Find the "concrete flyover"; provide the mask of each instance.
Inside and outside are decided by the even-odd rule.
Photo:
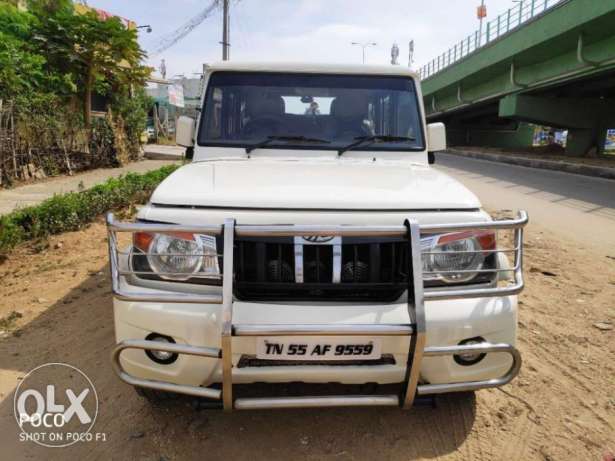
[[[422,68],[424,101],[428,120],[446,122],[449,135],[449,144],[503,147],[519,147],[531,145],[533,130],[528,123],[550,126],[569,130],[567,152],[574,155],[585,155],[591,150],[602,151],[607,128],[615,128],[615,0],[525,0],[488,23],[481,34],[477,33],[463,40]]]

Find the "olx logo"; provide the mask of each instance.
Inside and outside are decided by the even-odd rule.
[[[29,423],[34,427],[62,427],[76,415],[82,424],[89,424],[92,420],[83,406],[83,401],[90,391],[90,389],[84,389],[78,396],[70,389],[66,389],[65,392],[70,404],[67,409],[64,404],[57,404],[55,400],[55,385],[46,385],[46,398],[38,391],[33,389],[29,389],[23,392],[19,397],[17,401],[17,408],[19,415],[19,424],[21,428],[25,422]],[[36,411],[30,415],[26,409],[26,402],[30,398],[34,399]]]
[[[48,447],[66,447],[77,442],[106,441],[105,433],[91,433],[98,411],[98,398],[92,382],[82,371],[73,366],[61,363],[51,363],[37,367],[26,375],[16,388],[14,399],[14,409],[15,417],[21,431],[19,437],[22,442],[30,441]]]

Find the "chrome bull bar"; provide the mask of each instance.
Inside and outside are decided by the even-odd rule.
[[[506,385],[517,375],[521,366],[521,355],[512,345],[483,343],[475,345],[426,347],[425,300],[457,299],[515,295],[522,291],[524,284],[522,270],[523,229],[528,221],[527,213],[521,210],[515,219],[470,223],[421,225],[414,219],[407,220],[403,226],[389,226],[237,225],[231,218],[222,225],[204,226],[189,226],[141,223],[117,223],[111,213],[107,217],[109,250],[113,294],[118,299],[125,301],[221,304],[221,348],[213,348],[139,340],[121,341],[112,352],[113,368],[121,379],[131,385],[213,399],[222,399],[224,410],[244,409],[339,406],[399,406],[410,409],[416,396],[475,390]],[[235,236],[268,237],[318,236],[407,237],[413,276],[409,281],[408,312],[413,324],[403,325],[361,324],[357,325],[249,325],[233,324],[233,256]],[[276,336],[318,336],[328,335],[377,336],[410,336],[410,346],[405,383],[402,395],[299,397],[234,399],[232,371],[232,338],[243,336]],[[222,295],[179,292],[139,292],[124,290],[121,285],[125,272],[120,271],[120,266],[117,233],[156,232],[165,233],[180,232],[220,236],[224,237],[222,288]],[[512,283],[502,286],[449,289],[425,289],[422,269],[421,236],[478,230],[513,230],[513,249],[492,249],[489,253],[514,253],[513,268],[497,268],[490,271],[512,273]],[[120,363],[120,353],[126,349],[156,350],[218,359],[222,361],[222,390],[137,378],[127,373]],[[512,357],[512,365],[506,374],[496,379],[458,383],[436,384],[419,384],[422,357],[454,355],[468,352],[507,353]]]
[[[425,348],[423,355],[425,357],[432,357],[454,355],[465,353],[508,353],[512,358],[512,363],[507,373],[501,377],[493,379],[481,381],[467,382],[444,384],[422,384],[417,387],[417,395],[428,395],[455,392],[462,392],[502,386],[510,382],[516,377],[520,370],[522,363],[522,359],[518,350],[514,347],[508,344],[497,344],[483,343],[473,345],[429,347]]]
[[[200,347],[156,341],[144,340],[126,340],[116,345],[112,352],[112,363],[115,373],[126,383],[136,386],[164,391],[177,393],[213,399],[221,399],[221,390],[203,387],[184,385],[154,380],[137,378],[129,374],[122,368],[119,357],[122,351],[126,349],[134,349],[158,351],[220,359],[222,352],[219,348]]]

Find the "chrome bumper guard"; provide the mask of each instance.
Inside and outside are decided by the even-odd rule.
[[[528,221],[527,213],[521,210],[515,219],[457,224],[419,225],[416,220],[410,219],[401,226],[391,226],[237,225],[230,218],[223,225],[205,226],[190,226],[116,222],[112,214],[107,216],[109,250],[113,294],[117,299],[138,302],[163,302],[208,304],[217,303],[222,305],[222,324],[221,349],[143,340],[128,340],[120,342],[112,352],[112,363],[115,371],[121,379],[131,385],[213,399],[222,399],[224,410],[243,409],[366,406],[400,406],[407,409],[411,407],[415,397],[443,393],[469,391],[505,385],[517,375],[521,366],[521,355],[512,345],[483,343],[474,345],[426,347],[425,300],[473,298],[515,295],[522,291],[524,285],[522,267],[523,230]],[[408,286],[414,296],[408,296],[409,318],[415,322],[407,325],[365,324],[345,325],[300,324],[278,325],[233,324],[233,253],[235,236],[277,237],[318,236],[408,237],[413,275]],[[233,398],[232,361],[232,338],[243,336],[290,336],[304,336],[342,335],[363,336],[410,336],[410,345],[405,383],[401,395],[376,395],[258,398]],[[120,270],[117,234],[134,232],[168,233],[177,232],[224,236],[222,288],[222,295],[199,294],[175,292],[155,293],[125,291],[121,287],[121,278],[134,273]],[[478,230],[511,230],[513,234],[513,249],[489,249],[489,253],[512,253],[514,257],[513,267],[482,270],[497,273],[512,273],[512,281],[503,286],[449,289],[425,289],[422,269],[421,236]],[[197,386],[191,386],[137,378],[129,374],[121,367],[120,354],[126,349],[156,350],[212,358],[221,360],[223,372],[222,390]],[[512,358],[512,364],[508,372],[499,378],[481,381],[439,384],[419,384],[422,357],[449,356],[470,352],[491,353],[508,353]]]

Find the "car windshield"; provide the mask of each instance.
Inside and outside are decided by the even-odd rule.
[[[365,137],[378,137],[374,142],[356,144],[351,150],[390,151],[424,150],[424,145],[416,92],[413,80],[405,77],[312,74],[226,72],[215,72],[210,76],[198,138],[199,146],[229,146],[249,148],[258,145],[268,148],[339,150]]]

